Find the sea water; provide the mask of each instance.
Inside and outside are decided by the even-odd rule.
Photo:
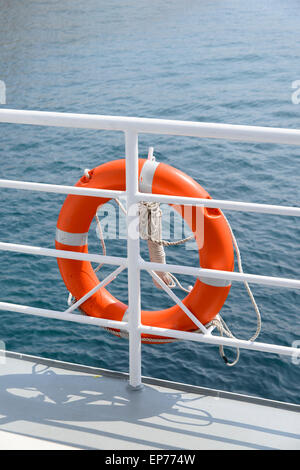
[[[297,93],[300,78],[299,59],[299,1],[244,1],[116,0],[109,2],[103,0],[25,1],[0,0],[0,79],[6,87],[6,108],[128,116],[290,128],[300,128],[300,106]],[[300,163],[298,146],[246,143],[221,140],[152,135],[139,135],[139,155],[146,158],[149,146],[153,146],[156,158],[185,172],[197,181],[216,199],[299,206]],[[299,402],[300,365],[290,357],[243,350],[238,364],[232,368],[225,366],[216,346],[184,341],[165,345],[143,345],[143,375],[292,402]],[[84,170],[124,156],[124,138],[123,133],[22,125],[0,124],[0,178],[68,185],[73,185],[82,175]],[[128,371],[128,341],[113,336],[100,328],[2,311],[0,315],[0,339],[9,350],[122,371]],[[299,279],[299,218],[234,211],[225,211],[239,243],[245,272]],[[67,292],[54,258],[24,255],[2,251],[0,275],[1,301],[57,310],[67,309]],[[55,194],[1,189],[0,241],[53,248],[57,218],[65,197]],[[259,341],[289,346],[299,344],[299,292],[295,290],[262,286],[253,284],[252,288],[262,316],[262,328]],[[249,339],[256,330],[255,313],[242,283],[234,282],[221,313],[235,337]],[[142,308],[159,309],[173,305],[171,299],[155,287],[148,274],[142,273]],[[198,266],[198,252],[187,244],[167,250],[167,262]],[[125,271],[108,289],[122,301],[127,302],[127,279]],[[108,254],[126,256],[126,239],[112,236],[106,242]],[[89,233],[90,252],[101,253],[101,246],[93,223]],[[178,275],[184,286],[192,283],[191,278]],[[99,278],[103,279],[112,267],[100,269]],[[229,359],[235,358],[233,349],[225,351]],[[147,259],[146,247],[142,241],[142,254]],[[118,222],[123,215],[116,212]]]

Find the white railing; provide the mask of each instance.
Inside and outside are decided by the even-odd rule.
[[[206,329],[181,302],[175,294],[165,286],[165,289],[202,331],[202,334],[141,325],[140,274],[141,269],[146,270],[153,275],[153,271],[165,271],[193,276],[242,282],[246,281],[269,286],[300,289],[300,280],[234,272],[230,272],[168,264],[160,264],[144,261],[140,256],[140,246],[138,237],[130,237],[128,227],[138,216],[137,209],[127,213],[127,258],[83,253],[1,242],[0,250],[61,258],[91,261],[119,266],[82,299],[64,312],[8,303],[0,302],[0,310],[10,311],[59,319],[128,331],[129,337],[129,382],[133,388],[138,389],[141,384],[141,333],[226,346],[230,346],[293,356],[299,353],[298,348],[214,336],[211,329]],[[0,122],[104,130],[123,131],[125,135],[126,179],[126,192],[7,180],[0,180],[0,187],[28,190],[113,198],[126,195],[128,207],[136,207],[139,201],[153,201],[210,207],[238,211],[244,211],[300,217],[300,208],[283,206],[208,199],[199,199],[176,196],[145,194],[138,191],[138,133],[164,134],[244,141],[300,145],[300,131],[287,129],[164,120],[92,115],[0,109]],[[115,321],[71,314],[71,312],[98,289],[108,283],[126,267],[128,271],[128,321]]]

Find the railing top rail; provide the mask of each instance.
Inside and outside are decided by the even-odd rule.
[[[117,116],[66,113],[24,110],[6,109],[0,109],[0,122],[7,123],[26,124],[48,126],[80,128],[103,130],[126,131],[135,131],[139,133],[145,133],[162,134],[208,138],[232,140],[237,141],[260,142],[294,145],[300,145],[300,130],[296,129],[291,129],[227,124],[158,119]]]

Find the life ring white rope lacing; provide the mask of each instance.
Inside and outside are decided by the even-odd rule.
[[[192,235],[183,239],[171,242],[162,239],[161,234],[161,226],[162,214],[159,202],[141,202],[139,206],[140,224],[140,234],[141,238],[147,240],[150,260],[157,263],[165,263],[166,261],[164,246],[177,246],[185,243],[193,239],[195,235]],[[256,331],[248,341],[252,342],[256,340],[260,333],[261,329],[261,315],[253,294],[247,281],[243,281],[250,299],[256,313],[257,323]],[[166,272],[155,272],[165,283],[169,288],[173,288],[177,286],[187,293],[191,292],[192,286],[186,289],[172,273]],[[214,326],[218,330],[220,335],[224,335],[232,339],[236,339],[219,313],[217,317],[207,324],[206,327]],[[243,274],[243,270],[240,252],[236,238],[226,216],[223,214],[229,228],[237,258],[239,272]],[[231,367],[237,364],[240,356],[239,348],[236,348],[237,353],[234,362],[229,362],[225,354],[223,345],[219,345],[219,351],[221,356],[227,366]],[[106,255],[106,247],[100,220],[96,212],[95,217],[98,229],[98,233],[102,249],[103,255]],[[177,339],[143,338],[143,341],[158,343],[156,342],[166,343],[178,341]],[[109,328],[104,329],[119,337],[128,338],[128,332],[119,331]],[[123,205],[120,200],[116,198],[116,202],[124,214],[127,215],[126,209]],[[76,301],[69,292],[68,305],[72,305]],[[100,270],[104,263],[100,263],[94,270],[95,273]],[[88,169],[83,171],[86,177],[90,177]],[[154,281],[155,285],[160,288],[159,284]],[[197,333],[202,333],[201,330],[196,330]]]
[[[261,315],[253,294],[247,281],[243,281],[250,299],[256,313],[257,324],[255,333],[248,341],[252,342],[256,340],[260,333],[262,324],[261,321]],[[224,333],[228,337],[235,339],[236,338],[231,332],[225,322],[219,314],[219,319],[217,318],[213,319],[211,323],[217,328],[222,337]],[[243,273],[243,269],[242,265],[241,256],[237,241],[228,220],[224,214],[223,215],[229,228],[231,235],[235,251],[237,256],[238,268],[240,273]],[[237,352],[236,359],[230,363],[227,358],[225,354],[223,345],[220,345],[219,350],[220,354],[227,366],[231,367],[235,365],[239,361],[240,353],[239,348],[236,348]]]

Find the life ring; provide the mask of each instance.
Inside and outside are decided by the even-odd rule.
[[[183,217],[195,234],[195,238],[198,245],[199,261],[202,268],[232,271],[234,267],[234,254],[231,234],[226,219],[219,209],[193,206],[191,219],[191,211],[184,212]],[[105,204],[110,199],[75,195],[68,195],[63,205],[58,218],[55,245],[57,249],[88,253],[87,239],[89,228],[99,206]],[[198,198],[211,198],[209,194],[193,179],[181,171],[166,164],[143,159],[139,159],[139,175],[140,191],[156,194],[183,196]],[[231,282],[217,279],[197,278],[193,288],[183,301],[187,308],[205,325],[215,318],[221,309],[228,295]],[[57,258],[58,265],[63,280],[69,292],[78,300],[99,283],[98,279],[90,262]],[[82,176],[75,186],[126,191],[125,159],[120,159],[103,164],[89,171],[88,175]],[[110,294],[105,288],[101,288],[79,307],[86,314],[90,316],[122,321],[128,306]],[[169,308],[162,310],[141,312],[141,321],[143,325],[186,331],[193,331],[198,328],[177,304]],[[197,211],[202,215],[203,224],[199,233],[197,227],[191,227]],[[161,338],[142,334],[142,341],[146,342],[151,338],[159,343]],[[180,213],[181,206],[173,206]]]

